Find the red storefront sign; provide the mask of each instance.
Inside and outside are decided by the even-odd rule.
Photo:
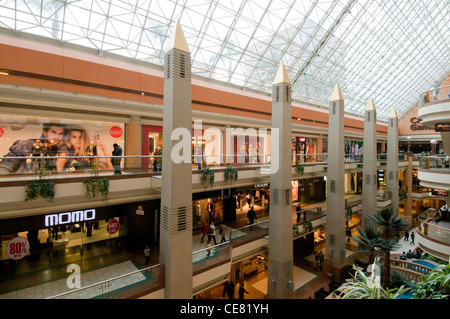
[[[111,126],[109,133],[110,131],[110,135],[114,138],[118,138],[122,136],[123,132],[123,130],[118,126],[113,126],[112,128]]]
[[[107,231],[109,234],[113,234],[115,233],[119,230],[120,224],[116,219],[112,219],[112,220],[108,222],[107,227]]]
[[[9,257],[14,260],[19,260],[26,256],[29,250],[30,246],[30,245],[27,239],[22,237],[15,237],[9,242],[7,246],[6,251]]]

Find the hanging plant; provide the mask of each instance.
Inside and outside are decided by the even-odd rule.
[[[26,194],[25,199],[25,201],[28,201],[36,199],[39,197],[41,197],[45,199],[50,202],[54,202],[55,192],[55,183],[51,181],[35,181],[37,182],[32,182],[26,185],[25,190]]]
[[[232,183],[232,182],[237,180],[238,176],[238,171],[231,165],[229,165],[225,171],[224,173],[224,177],[226,182],[229,181]]]
[[[51,181],[42,181],[43,178],[51,174],[51,172],[45,168],[39,168],[38,173],[39,181],[33,182],[26,185],[25,190],[26,195],[25,197],[25,201],[28,201],[36,199],[39,197],[43,197],[45,199],[50,202],[54,202],[55,192],[55,183]]]
[[[303,225],[304,227],[304,231],[307,232],[312,231],[313,228],[312,223],[311,221],[305,221]]]
[[[301,175],[305,174],[304,173],[304,164],[302,163],[300,163],[296,165],[296,172]]]
[[[88,178],[82,183],[85,185],[86,189],[86,196],[87,198],[91,198],[95,197],[98,193],[102,195],[103,199],[103,201],[107,201],[108,199],[109,187],[109,180],[106,178]]]
[[[207,168],[201,172],[201,178],[200,176],[201,182],[201,184],[205,187],[203,188],[208,188],[208,187],[212,188],[214,184],[214,173],[209,167]]]
[[[351,208],[350,206],[346,208],[346,218],[348,218],[352,217],[353,213],[353,211],[352,206]]]

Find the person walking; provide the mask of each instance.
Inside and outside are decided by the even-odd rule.
[[[406,230],[404,236],[404,241],[409,241],[409,234],[408,230]]]
[[[415,236],[414,232],[411,232],[411,240],[410,245],[414,245],[415,244],[414,241]]]
[[[200,242],[201,243],[205,242],[204,241],[204,237],[207,236],[208,236],[209,228],[209,224],[207,219],[204,223],[202,230],[203,235],[202,236]]]
[[[219,232],[221,236],[221,241],[220,243],[226,242],[227,241],[226,237],[228,228],[223,222],[222,224],[220,224],[219,228]]]
[[[217,245],[215,234],[215,227],[212,221],[211,222],[209,226],[208,236],[208,240],[207,243],[209,244],[211,241],[212,238],[214,240],[214,244]]]
[[[256,213],[255,212],[253,208],[253,205],[248,212],[247,217],[249,220],[250,225],[252,225],[253,224],[255,219],[257,219]]]
[[[249,294],[249,292],[245,290],[244,285],[244,284],[245,283],[241,282],[238,292],[239,295],[239,299],[244,299],[244,293]]]
[[[301,206],[300,204],[296,206],[297,221],[296,219],[297,224],[299,221],[300,223],[301,215]]]
[[[146,266],[149,262],[150,258],[150,254],[151,248],[150,250],[149,246],[146,246],[144,250],[145,264]]]

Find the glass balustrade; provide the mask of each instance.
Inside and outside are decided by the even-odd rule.
[[[425,104],[437,101],[447,100],[450,99],[450,86],[443,86],[441,87],[437,87],[425,92],[420,95],[419,107],[423,107]]]
[[[418,217],[419,223],[418,227],[423,234],[428,237],[436,241],[450,245],[450,225],[449,221],[448,216],[445,216],[445,220],[442,220],[442,214],[439,214],[437,210],[430,208],[423,213]]]
[[[43,297],[47,299],[123,299],[143,293],[147,292],[153,288],[159,287],[163,283],[162,276],[163,276],[162,265],[158,264],[109,279],[88,285],[75,289],[70,289],[66,284],[66,291],[57,295]],[[83,280],[83,274],[81,274],[81,280]]]

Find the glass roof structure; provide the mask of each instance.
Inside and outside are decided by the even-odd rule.
[[[374,99],[378,120],[385,121],[394,106],[400,119],[417,103],[420,94],[434,86],[435,81],[443,81],[450,72],[450,0],[180,0],[48,0],[1,0],[0,5],[0,29],[37,35],[98,50],[98,54],[111,53],[162,66],[164,62],[164,52],[177,20],[179,20],[191,51],[192,73],[198,76],[270,94],[274,78],[282,61],[292,82],[292,96],[295,101],[328,108],[329,99],[336,82],[340,86],[345,102],[345,112],[362,116],[370,96]]]

